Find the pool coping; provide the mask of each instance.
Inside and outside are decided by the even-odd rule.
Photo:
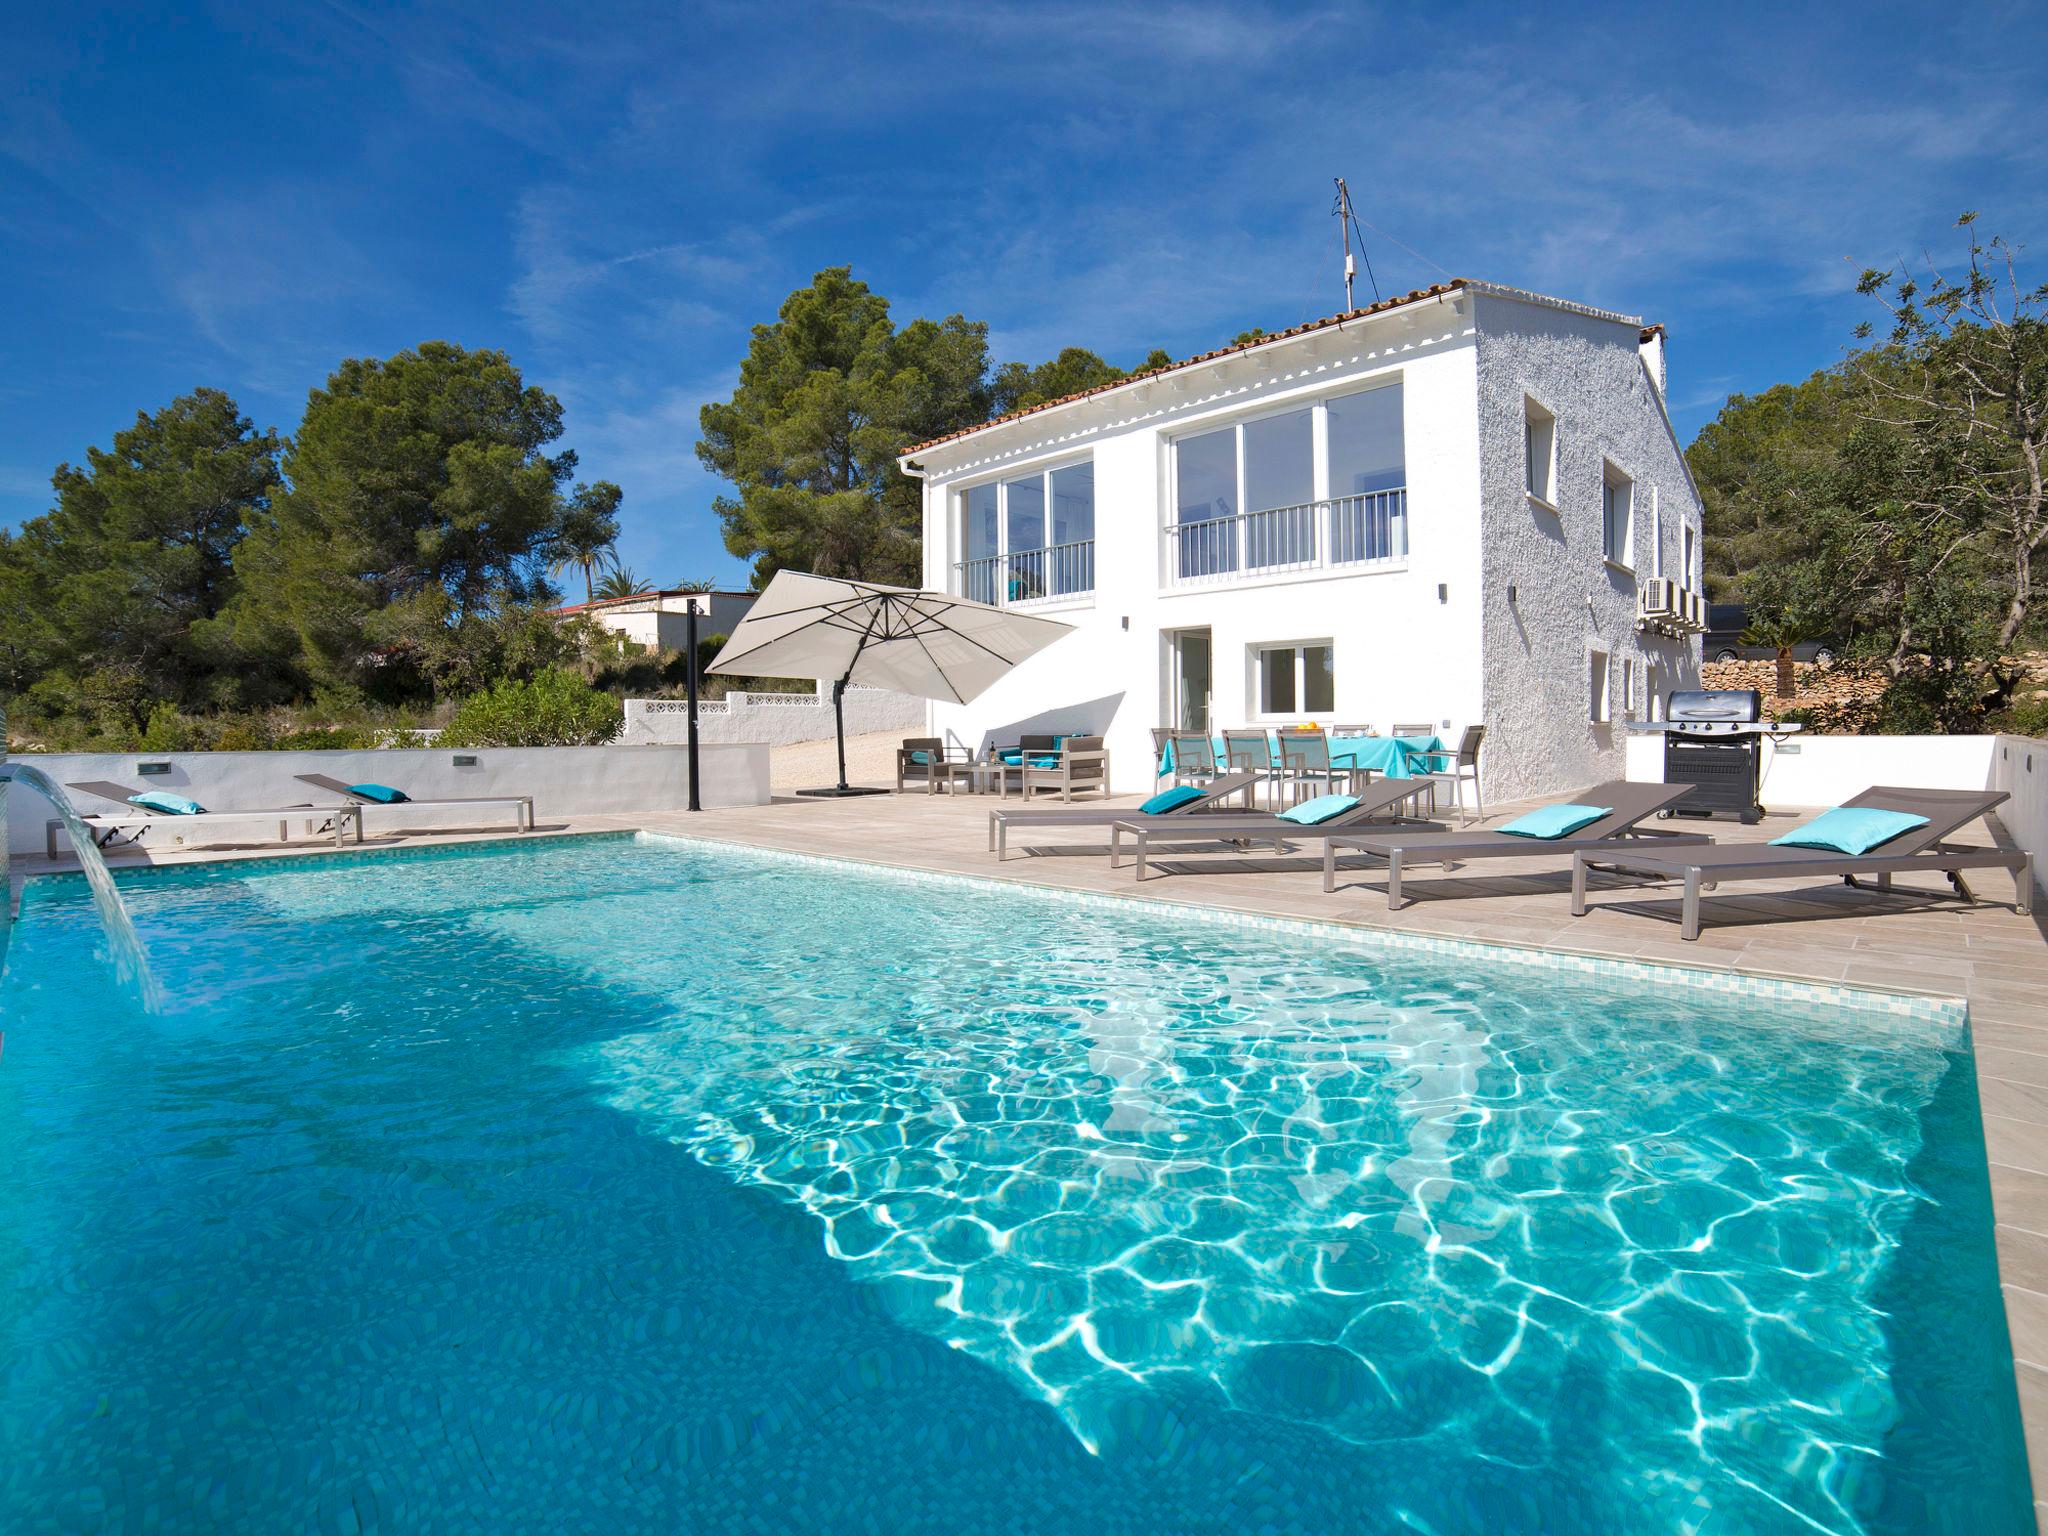
[[[1704,964],[1639,960],[1512,940],[1453,938],[1344,922],[1293,917],[1139,892],[1128,895],[1076,890],[990,875],[934,870],[913,864],[793,850],[667,829],[641,829],[633,835],[639,840],[704,845],[728,851],[814,865],[878,870],[911,882],[975,886],[993,890],[1033,892],[1066,904],[1126,911],[1165,908],[1212,926],[1260,928],[1295,936],[1407,953],[1456,957],[1643,984],[1662,983],[1696,991],[1822,1008],[1851,1007],[1944,1029],[1956,1046],[1968,1041],[1968,1000],[1955,995],[1833,983]]]

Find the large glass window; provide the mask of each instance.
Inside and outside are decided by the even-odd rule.
[[[1246,422],[1243,427],[1246,523],[1244,539],[1244,562],[1248,570],[1307,563],[1314,559],[1315,541],[1313,411],[1308,408]]]
[[[1341,562],[1400,557],[1408,553],[1403,390],[1398,383],[1332,399],[1327,404],[1328,488],[1335,503],[1331,512],[1332,559]]]
[[[1181,530],[1178,546],[1179,575],[1190,577],[1237,570],[1237,527],[1232,521],[1238,506],[1236,428],[1228,428],[1179,440],[1174,447],[1176,519]]]
[[[1398,384],[1331,399],[1328,404],[1329,495],[1339,498],[1392,490],[1405,486],[1404,420],[1403,391]]]
[[[1094,481],[1092,461],[1001,482],[970,487],[961,493],[964,557],[960,564],[960,594],[983,602],[1015,602],[1045,596],[1093,591]]]

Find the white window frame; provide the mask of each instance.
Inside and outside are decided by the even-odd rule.
[[[1651,556],[1651,576],[1661,579],[1665,574],[1665,560],[1662,534],[1663,530],[1659,489],[1653,482],[1650,487],[1650,522],[1652,543]]]
[[[1638,717],[1637,694],[1637,683],[1641,665],[1634,656],[1624,656],[1622,660],[1621,699],[1621,711],[1623,720],[1633,720]]]
[[[1331,502],[1327,408],[1330,402],[1388,387],[1405,388],[1405,372],[1398,371],[1325,389],[1311,397],[1276,402],[1224,419],[1191,424],[1165,438],[1165,484],[1161,504],[1162,528],[1179,525],[1178,484],[1178,454],[1181,442],[1229,430],[1233,434],[1236,508],[1231,517],[1238,527],[1237,564],[1229,577],[1239,582],[1296,576],[1305,569],[1320,570],[1327,566],[1329,531],[1321,514],[1315,536],[1315,555],[1308,565],[1287,564],[1277,567],[1246,567],[1245,529],[1250,515],[1284,509],[1249,505],[1244,430],[1264,420],[1310,411],[1311,504],[1322,508]],[[1404,500],[1401,524],[1403,551],[1380,559],[1348,562],[1336,568],[1341,573],[1406,568],[1413,540],[1413,507]],[[1403,495],[1408,492],[1407,401],[1404,394],[1402,420]],[[1177,585],[1174,571],[1161,568],[1167,585]]]
[[[1258,703],[1252,719],[1259,722],[1300,722],[1314,719],[1317,715],[1333,713],[1335,705],[1336,648],[1334,639],[1317,637],[1299,640],[1256,642],[1247,647],[1250,682],[1247,694]],[[1265,670],[1263,662],[1266,654],[1280,651],[1292,651],[1296,702],[1301,707],[1291,712],[1276,712],[1269,710],[1263,692]],[[1331,653],[1332,701],[1330,710],[1316,711],[1307,708],[1307,650],[1313,647],[1327,647]]]
[[[1591,647],[1588,651],[1587,679],[1589,714],[1589,723],[1596,725],[1611,724],[1613,717],[1612,692],[1612,658],[1608,651]]]
[[[1523,391],[1524,458],[1525,494],[1531,504],[1554,514],[1558,513],[1559,422],[1557,414],[1532,392]],[[1549,427],[1549,437],[1545,467],[1545,484],[1541,489],[1529,483],[1529,431],[1539,413]]]
[[[1694,568],[1698,555],[1698,537],[1694,524],[1682,521],[1682,563],[1679,578],[1680,584],[1690,589],[1697,589],[1698,585]]]
[[[1041,481],[1046,538],[1052,537],[1053,497],[1050,478],[1057,472],[1083,464],[1094,464],[1093,449],[1079,454],[1067,454],[961,482],[950,488],[952,503],[952,529],[956,557],[946,574],[947,590],[957,597],[971,594],[951,591],[960,578],[957,567],[967,561],[969,517],[968,500],[970,492],[994,485],[997,497],[996,516],[997,549],[989,555],[973,558],[1003,560],[1012,553],[1009,541],[1010,522],[1007,495],[1008,484],[1035,476]],[[1085,590],[1015,600],[1019,604],[1059,604],[1092,601],[1094,585]],[[1000,591],[996,596],[999,606],[1013,606]],[[1039,550],[1056,547],[1041,543]]]
[[[1634,575],[1635,478],[1611,457],[1603,456],[1601,482],[1601,512],[1602,556],[1607,566]],[[1618,552],[1610,547],[1608,540],[1607,496],[1610,486],[1626,492],[1626,506],[1621,508],[1620,547]]]

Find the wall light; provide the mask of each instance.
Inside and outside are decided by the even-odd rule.
[[[465,754],[454,754],[453,759],[453,766],[460,768],[467,767],[476,767],[478,763],[477,756]]]
[[[1440,604],[1445,604],[1448,600],[1448,593],[1447,584],[1439,583],[1437,589],[1437,593]]]

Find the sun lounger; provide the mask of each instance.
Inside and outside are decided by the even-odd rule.
[[[1845,803],[1845,807],[1890,810],[1926,817],[1926,822],[1855,856],[1828,849],[1766,844],[1721,844],[1666,853],[1645,848],[1576,856],[1574,860],[1572,914],[1581,917],[1586,912],[1586,869],[1592,861],[1624,871],[1682,880],[1681,939],[1697,940],[1701,924],[1700,894],[1723,882],[1841,877],[1846,885],[1860,889],[1859,877],[1870,877],[1876,890],[1890,892],[1895,875],[1925,870],[1944,874],[1958,896],[1973,902],[1976,898],[1963,878],[1963,870],[2002,868],[2014,875],[2018,911],[2032,912],[2033,862],[2028,852],[1979,847],[1951,847],[1942,840],[2008,799],[2005,792],[1879,786],[1870,788]],[[1933,897],[1947,893],[1915,892]]]
[[[1603,849],[1631,845],[1639,839],[1666,845],[1711,843],[1711,839],[1700,833],[1664,832],[1640,828],[1639,823],[1683,798],[1688,786],[1618,781],[1595,786],[1556,803],[1609,807],[1608,813],[1572,834],[1553,838],[1521,836],[1495,829],[1363,832],[1332,837],[1324,846],[1323,890],[1336,890],[1336,862],[1340,852],[1362,852],[1386,862],[1388,910],[1402,907],[1401,881],[1404,869],[1418,863],[1440,863],[1449,868],[1466,861],[1488,858],[1536,858],[1583,851],[1593,862],[1609,862]]]
[[[1286,843],[1328,838],[1373,820],[1403,821],[1419,827],[1436,828],[1435,823],[1396,814],[1394,808],[1430,791],[1425,780],[1385,779],[1361,788],[1350,807],[1324,821],[1308,824],[1292,821],[1276,813],[1209,813],[1181,825],[1171,818],[1127,817],[1111,825],[1111,868],[1120,868],[1124,837],[1133,839],[1137,880],[1144,880],[1150,841],[1155,838],[1166,841],[1227,841],[1244,845],[1271,842],[1275,852],[1284,852]]]
[[[357,843],[362,841],[361,812],[356,806],[328,807],[310,805],[248,810],[209,810],[188,814],[160,811],[131,804],[131,797],[145,790],[109,781],[70,782],[66,788],[120,805],[121,813],[81,812],[81,817],[95,835],[93,840],[102,848],[112,845],[124,832],[138,844],[147,830],[169,826],[196,826],[202,823],[240,822],[247,823],[277,821],[279,841],[289,841],[289,822],[298,817],[321,820],[319,836],[332,832],[337,847],[342,846],[348,826],[354,825]],[[46,823],[46,852],[51,859],[57,858],[57,834],[66,824],[54,819]]]
[[[1233,795],[1247,792],[1264,777],[1259,772],[1243,771],[1223,776],[1200,786],[1200,797],[1173,809],[1148,816],[1130,807],[1119,808],[1062,806],[991,810],[989,814],[989,848],[1001,859],[1006,857],[1007,833],[1011,827],[1033,828],[1044,827],[1110,828],[1120,822],[1166,820],[1184,823],[1194,818],[1237,813],[1221,810],[1222,802]]]
[[[334,794],[343,796],[358,807],[397,805],[443,808],[473,806],[513,806],[518,832],[532,832],[534,825],[534,804],[532,796],[521,796],[406,798],[400,801],[389,802],[357,794],[353,787],[329,776],[317,774],[294,775],[298,781]]]

